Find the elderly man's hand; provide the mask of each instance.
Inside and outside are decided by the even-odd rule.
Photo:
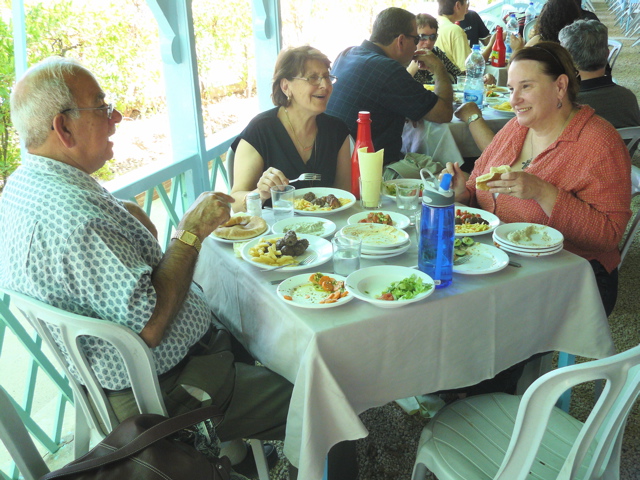
[[[230,218],[230,203],[234,202],[234,198],[221,192],[203,192],[196,200],[190,208],[185,214],[179,224],[178,229],[183,229],[191,232],[203,240],[216,228]]]
[[[440,59],[440,58],[428,50],[419,50],[415,52],[413,59],[418,63],[420,69],[424,70],[428,70],[429,72],[433,72],[439,68],[445,69],[444,65]]]
[[[483,77],[484,85],[496,85],[497,83],[497,81],[495,77],[491,74],[485,74]]]

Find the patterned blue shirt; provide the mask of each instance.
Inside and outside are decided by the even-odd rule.
[[[357,120],[359,111],[369,111],[371,115],[371,132],[375,150],[385,149],[384,156],[385,165],[401,159],[402,133],[406,117],[414,121],[422,119],[437,103],[438,97],[432,92],[427,90],[415,80],[399,62],[386,56],[381,48],[366,39],[360,46],[351,47],[340,53],[333,65],[331,73],[338,78],[327,107],[326,113],[340,118],[347,124],[354,139],[357,137]]]
[[[21,165],[9,178],[0,201],[0,285],[27,295],[64,310],[81,315],[108,320],[126,326],[139,334],[154,311],[156,294],[151,282],[152,269],[159,264],[163,254],[160,245],[144,226],[126,210],[123,204],[97,183],[91,176],[72,166],[47,158],[26,154]],[[168,329],[161,344],[152,350],[158,374],[164,373],[182,360],[190,347],[197,342],[211,325],[212,315],[197,286],[193,283],[183,306]],[[105,389],[120,390],[131,386],[120,357],[111,345],[93,337],[82,337],[81,342],[96,376]],[[71,372],[80,380],[72,365]],[[55,338],[58,331],[51,328]]]

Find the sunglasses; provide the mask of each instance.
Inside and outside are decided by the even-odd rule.
[[[420,41],[428,41],[426,40],[436,41],[438,37],[438,34],[436,33],[432,34],[428,34],[430,35],[424,34],[419,34],[418,37]]]

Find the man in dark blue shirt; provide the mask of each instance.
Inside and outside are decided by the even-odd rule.
[[[438,123],[450,122],[453,114],[453,92],[446,69],[438,57],[428,51],[415,51],[418,40],[415,15],[403,9],[392,7],[381,12],[375,20],[369,42],[365,40],[360,46],[351,47],[340,53],[334,64],[331,73],[338,77],[326,112],[343,120],[349,127],[352,136],[356,139],[358,111],[370,111],[372,122],[371,126],[372,138],[376,151],[384,148],[384,163],[388,164],[401,159],[402,133],[406,118],[415,122],[423,119]],[[414,58],[425,68],[433,73],[435,86],[433,92],[427,90],[407,72],[406,67]]]

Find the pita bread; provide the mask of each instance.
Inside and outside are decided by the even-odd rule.
[[[497,167],[490,167],[490,172],[486,174],[481,175],[476,178],[476,188],[479,190],[490,190],[491,187],[487,186],[487,182],[496,180],[500,180],[502,174],[510,172],[511,170],[510,166],[506,165],[502,165]]]
[[[267,231],[268,227],[266,222],[263,218],[256,216],[234,216],[229,221],[215,229],[212,233],[217,237],[230,240],[241,240],[253,238]]]

